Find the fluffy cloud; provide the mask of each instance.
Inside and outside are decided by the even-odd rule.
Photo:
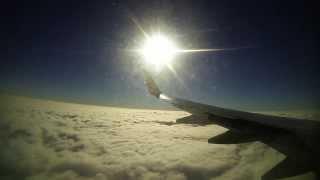
[[[31,180],[50,179],[54,180],[67,179],[93,180],[112,179],[174,179],[178,180],[191,179],[259,179],[262,174],[284,158],[284,156],[265,145],[257,142],[237,145],[222,145],[208,144],[208,139],[227,130],[205,121],[196,125],[196,121],[184,121],[189,114],[179,111],[142,110],[106,107],[89,106],[36,100],[32,99],[9,97],[1,105],[0,140],[0,173],[1,179],[24,179]]]

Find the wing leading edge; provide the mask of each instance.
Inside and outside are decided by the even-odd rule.
[[[195,102],[179,98],[171,97],[161,92],[161,91],[155,82],[150,74],[145,69],[144,73],[145,79],[145,83],[147,87],[150,94],[161,100],[169,103],[178,108],[188,112],[192,114],[206,114],[217,117],[224,118],[231,120],[235,123],[238,121],[244,121],[254,123],[268,127],[284,129],[296,132],[304,131],[308,131],[310,134],[314,130],[318,130],[316,127],[320,126],[317,121],[301,119],[285,117],[278,116],[268,115],[257,113],[236,110],[213,106]]]

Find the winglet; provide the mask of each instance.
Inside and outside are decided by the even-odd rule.
[[[145,83],[148,89],[148,92],[152,95],[158,98],[159,98],[161,93],[162,93],[153,79],[151,75],[148,71],[144,69],[143,72],[144,73]]]

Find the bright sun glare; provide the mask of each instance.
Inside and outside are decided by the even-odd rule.
[[[231,50],[235,50],[243,48],[247,48],[249,47],[229,48],[223,48],[217,49],[217,48],[195,49],[183,49],[177,48],[177,47],[173,41],[172,41],[167,37],[159,33],[153,35],[149,35],[138,25],[139,29],[142,31],[146,38],[145,42],[141,48],[137,50],[143,57],[147,65],[150,65],[150,67],[156,69],[154,70],[159,71],[165,66],[167,66],[170,70],[174,70],[171,65],[171,63],[177,53],[194,53],[209,52],[222,51]]]
[[[160,34],[156,34],[147,38],[141,50],[140,51],[144,58],[147,63],[153,66],[159,71],[162,67],[166,65],[170,65],[170,63],[174,57],[177,51],[177,49],[173,42],[171,41],[166,37]]]

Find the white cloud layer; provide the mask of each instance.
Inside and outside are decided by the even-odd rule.
[[[215,125],[195,126],[191,124],[175,123],[177,119],[190,115],[184,112],[176,111],[142,110],[79,105],[23,98],[3,97],[1,107],[0,135],[1,139],[0,144],[0,179],[18,179],[37,180],[50,179],[54,180],[75,179],[85,180],[126,179],[149,180],[166,179],[180,180],[189,179],[260,179],[261,175],[270,169],[285,157],[281,154],[261,143],[257,142],[235,145],[222,145],[208,144],[208,139],[227,130]]]

